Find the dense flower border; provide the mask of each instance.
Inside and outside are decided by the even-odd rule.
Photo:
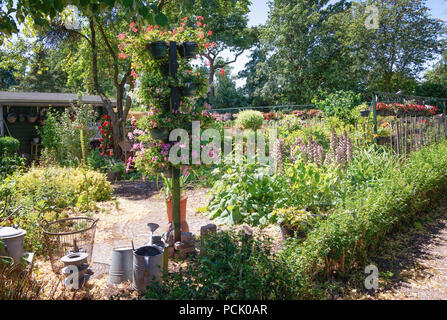
[[[385,103],[377,103],[376,108],[377,111],[388,111],[396,113],[413,114],[411,113],[415,114],[436,115],[440,109],[435,106],[427,105],[420,105],[413,103],[402,104],[398,103],[387,104]]]

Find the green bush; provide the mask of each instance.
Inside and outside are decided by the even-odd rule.
[[[43,167],[45,168],[33,168],[27,173],[20,177],[17,184],[17,192],[22,195],[36,197],[36,206],[43,205],[43,211],[59,209],[63,209],[71,205],[75,205],[80,208],[87,209],[97,201],[104,201],[110,199],[112,190],[110,184],[107,180],[105,175],[97,172],[80,168]]]
[[[253,110],[246,110],[238,113],[237,117],[236,124],[240,126],[244,129],[250,129],[255,131],[261,127],[263,123],[264,119],[263,115],[261,112]]]
[[[337,117],[347,123],[353,124],[355,120],[355,116],[352,111],[361,103],[361,95],[355,93],[351,91],[338,91],[333,93],[320,92],[318,98],[313,99],[313,103],[321,110],[324,112],[325,116],[333,116]]]
[[[384,239],[385,235],[396,229],[410,225],[414,219],[434,202],[445,196],[447,189],[447,142],[422,149],[411,155],[399,169],[394,166],[397,162],[385,164],[383,168],[377,169],[377,173],[370,171],[362,179],[352,179],[353,183],[362,187],[357,190],[350,188],[351,193],[343,205],[339,206],[329,217],[308,234],[307,239],[303,242],[296,240],[289,241],[281,255],[286,260],[297,276],[301,278],[304,284],[310,289],[317,275],[330,275],[332,271],[345,272],[357,263],[362,262],[371,250]],[[376,162],[380,162],[380,154],[374,154],[378,158]]]
[[[87,105],[80,107],[72,107],[74,114],[67,108],[62,114],[54,111],[50,112],[47,118],[44,126],[38,129],[39,134],[42,138],[42,143],[44,147],[42,154],[42,158],[45,163],[66,166],[78,166],[83,160],[87,161],[88,154],[88,150],[85,150],[85,159],[82,148],[88,146],[89,138],[93,137],[95,131],[89,127],[91,123],[96,117],[91,106]]]
[[[212,194],[207,209],[211,218],[215,219],[217,223],[224,223],[230,225],[244,223],[248,223],[252,225],[256,225],[260,224],[265,225],[271,222],[270,217],[275,201],[275,191],[272,178],[268,174],[268,167],[261,167],[256,163],[250,164],[236,164],[229,168],[217,169],[212,175],[217,176],[222,175],[213,187]]]
[[[4,156],[8,156],[12,155],[16,152],[17,152],[20,146],[20,141],[12,137],[0,137],[0,155]]]
[[[9,156],[1,156],[0,159],[0,178],[4,178],[9,175],[13,174],[15,172],[21,172],[25,170],[25,158],[16,155],[13,155]]]
[[[187,265],[186,269],[182,269],[177,273],[171,274],[161,283],[157,283],[149,288],[145,298],[149,299],[214,300],[228,299],[235,300],[254,299],[258,300],[277,299],[295,299],[298,295],[299,285],[285,263],[273,255],[271,238],[261,235],[257,235],[253,238],[247,239],[240,233],[223,231],[203,239],[202,247],[207,250],[204,256],[195,256]]]

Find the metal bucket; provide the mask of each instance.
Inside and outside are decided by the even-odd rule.
[[[109,273],[109,279],[108,284],[119,284],[123,282],[132,280],[133,264],[133,252],[132,248],[114,248],[112,255],[112,260]]]
[[[163,251],[157,246],[144,246],[137,249],[133,249],[133,287],[141,293],[146,293],[146,288],[152,284],[152,282],[160,280],[162,274],[163,262]]]

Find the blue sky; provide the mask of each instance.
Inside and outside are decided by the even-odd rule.
[[[252,0],[251,10],[249,14],[249,26],[253,26],[265,23],[268,17],[268,13],[269,9],[267,0]],[[430,9],[433,16],[439,19],[441,19],[447,22],[447,0],[428,0],[427,4]],[[232,66],[234,68],[233,73],[235,75],[241,70],[243,69],[245,65],[248,61],[248,56],[249,55],[245,54],[238,59]],[[240,86],[244,84],[244,80],[237,80],[237,85]]]

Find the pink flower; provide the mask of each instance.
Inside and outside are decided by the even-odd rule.
[[[127,57],[128,56],[124,53],[120,53],[118,57],[120,59],[126,59]]]
[[[207,35],[210,36],[212,36],[213,32],[211,31],[212,30],[208,31]]]
[[[225,69],[221,68],[223,69],[220,69],[219,74],[221,75],[225,75]]]
[[[197,36],[201,39],[205,38],[204,37],[204,34],[202,33],[201,33]]]
[[[122,34],[121,32],[118,36],[118,39],[121,40],[123,40],[127,35],[124,31]]]

